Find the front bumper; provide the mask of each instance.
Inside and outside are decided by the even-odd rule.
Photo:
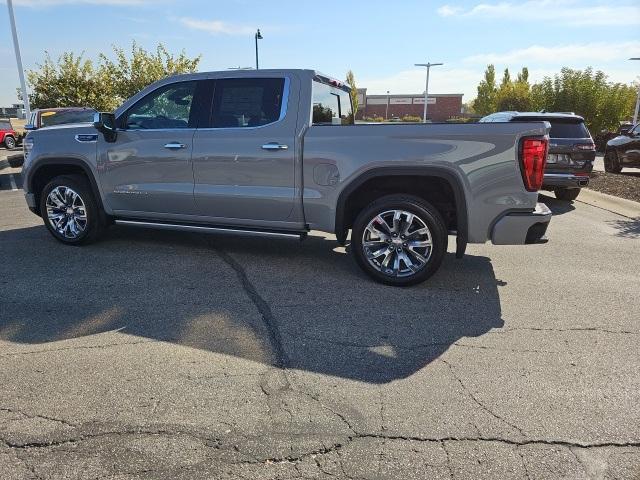
[[[493,244],[500,245],[517,245],[541,243],[545,243],[548,241],[545,236],[547,228],[552,216],[552,212],[545,204],[537,203],[534,212],[516,212],[508,213],[497,221],[493,227],[491,238]]]
[[[552,189],[560,187],[563,188],[580,188],[588,186],[589,182],[589,175],[577,175],[569,173],[545,173],[543,181],[542,189]]]

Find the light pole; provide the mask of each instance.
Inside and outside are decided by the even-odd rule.
[[[415,66],[423,66],[427,68],[426,82],[425,91],[424,102],[423,123],[427,123],[427,112],[428,96],[429,80],[430,68],[433,66],[439,66],[444,64],[442,63],[431,63],[429,62],[425,64],[415,64]]]
[[[636,103],[633,120],[633,125],[636,125],[638,121],[638,117],[640,106],[640,84],[639,86],[638,93]],[[633,57],[628,60],[640,60],[640,57]]]
[[[388,113],[390,100],[389,93],[390,95],[390,91],[387,91],[387,98],[385,114],[385,120],[388,120]]]
[[[13,39],[15,53],[21,87],[26,119],[28,120],[30,116],[30,107],[27,89],[25,80],[17,34],[13,9],[12,0],[7,0],[7,4]]]
[[[255,34],[255,48],[256,66],[256,70],[260,69],[259,68],[258,51],[258,40],[264,39],[263,38],[259,29],[258,28]]]

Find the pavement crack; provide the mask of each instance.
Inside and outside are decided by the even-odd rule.
[[[30,355],[64,351],[73,350],[98,349],[106,349],[120,346],[131,345],[135,345],[147,343],[153,343],[157,341],[153,340],[139,340],[141,341],[127,342],[120,342],[96,345],[84,345],[63,347],[47,349],[26,351],[27,352],[18,352],[8,353],[0,355],[0,358],[6,358],[24,355]]]
[[[283,345],[282,337],[277,326],[277,322],[267,301],[260,295],[255,287],[250,280],[243,266],[229,254],[218,248],[214,248],[218,255],[236,274],[240,282],[245,293],[253,303],[261,315],[267,330],[270,337],[270,342],[274,351],[276,359],[276,366],[285,369],[289,363],[289,359]]]
[[[526,478],[529,480],[531,479],[526,462],[526,461],[520,449],[520,446],[516,446],[515,449],[516,452],[520,458],[522,463]]]
[[[0,412],[6,412],[20,415],[26,418],[31,419],[42,419],[55,422],[60,423],[66,426],[72,427],[76,427],[78,425],[62,419],[57,418],[39,414],[28,414],[20,410],[9,408],[4,407],[0,407]]]
[[[531,331],[554,332],[599,332],[611,334],[621,334],[640,335],[640,332],[636,332],[628,330],[615,330],[596,327],[583,327],[561,328],[535,327],[513,327],[505,329],[493,330],[486,333],[492,334],[502,334],[514,331]]]
[[[449,369],[452,375],[458,382],[462,388],[477,405],[483,410],[498,420],[509,426],[514,429],[520,433],[520,435],[525,436],[524,432],[521,428],[505,419],[497,414],[483,403],[479,401],[470,389],[468,389],[460,377],[456,373],[454,367],[447,361],[441,358],[439,360],[446,365]]]
[[[446,447],[445,441],[444,440],[440,442],[440,444],[442,448],[445,453],[447,462],[447,467],[449,472],[449,476],[451,480],[455,479],[454,478],[454,473],[451,461],[450,455]]]

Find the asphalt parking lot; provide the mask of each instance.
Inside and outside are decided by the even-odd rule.
[[[640,253],[640,221],[577,202],[570,206],[542,196],[554,211],[548,244],[522,247],[470,246],[464,260],[448,255],[440,272],[429,283],[403,290],[370,282],[332,238],[314,233],[305,242],[177,233],[114,227],[100,243],[80,248],[62,246],[49,236],[40,220],[26,209],[21,190],[12,191],[6,167],[0,173],[0,475],[1,479],[114,478],[218,479],[222,478],[487,479],[627,479],[640,478]]]

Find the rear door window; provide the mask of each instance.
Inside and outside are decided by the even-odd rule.
[[[274,123],[281,119],[284,114],[283,99],[285,84],[285,78],[246,78],[242,79],[221,79],[216,81],[213,102],[213,109],[211,117],[211,127],[216,128],[237,128],[258,127]]]
[[[351,101],[349,92],[317,81],[313,81],[312,116],[312,123],[315,125],[335,125],[348,124],[352,123],[352,118]]]

